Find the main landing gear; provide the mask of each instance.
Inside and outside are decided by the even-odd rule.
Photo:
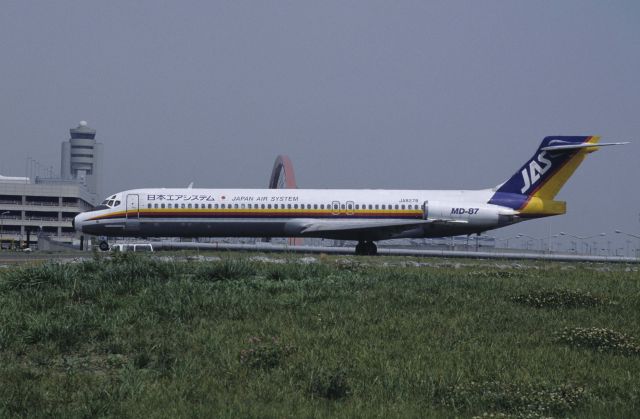
[[[377,247],[375,243],[371,241],[359,241],[357,245],[356,244],[355,253],[357,255],[376,255],[377,253]]]
[[[105,240],[101,240],[103,241],[100,241],[98,246],[101,251],[108,251],[110,247],[107,241]]]

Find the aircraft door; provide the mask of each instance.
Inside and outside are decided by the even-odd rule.
[[[139,195],[135,194],[128,194],[126,197],[126,229],[131,230],[139,230]]]
[[[332,214],[335,215],[339,215],[340,213],[340,202],[338,201],[333,201],[332,204]]]
[[[128,194],[126,200],[126,218],[129,219],[139,220],[139,196],[136,194]]]
[[[353,215],[354,213],[354,202],[352,201],[347,201],[346,204],[346,211],[347,215]]]

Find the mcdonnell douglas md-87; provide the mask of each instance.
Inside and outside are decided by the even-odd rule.
[[[598,144],[599,136],[552,136],[544,139],[534,155],[505,182],[495,187],[481,190],[367,190],[257,189],[175,189],[155,188],[127,190],[110,196],[94,209],[80,214],[74,218],[74,226],[79,232],[99,236],[182,237],[311,237],[357,241],[356,254],[377,254],[375,241],[400,238],[415,238],[478,234],[526,220],[566,213],[566,202],[554,200],[555,196],[587,155],[603,146],[626,144],[622,143]],[[103,250],[108,249],[106,241],[99,244]]]

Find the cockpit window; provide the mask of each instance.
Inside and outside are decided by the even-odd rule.
[[[100,205],[101,206],[105,206],[109,208],[112,208],[117,206],[120,205],[121,201],[116,199],[117,197],[116,195],[112,195],[103,201]]]

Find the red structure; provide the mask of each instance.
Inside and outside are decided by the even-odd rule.
[[[289,157],[285,155],[278,155],[274,163],[274,164],[269,183],[269,189],[296,189],[297,187],[293,166]]]
[[[289,157],[285,155],[278,155],[275,160],[269,183],[269,189],[297,189],[297,183],[296,185],[295,175],[292,163]],[[289,245],[301,245],[303,242],[303,238],[289,238]]]

